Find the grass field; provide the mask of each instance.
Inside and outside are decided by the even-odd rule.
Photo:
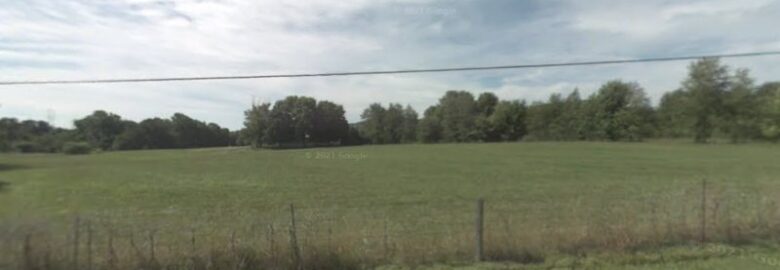
[[[707,241],[732,245],[769,241],[780,233],[780,214],[774,200],[780,197],[780,147],[773,145],[698,145],[674,142],[641,143],[540,143],[370,146],[273,151],[238,148],[112,152],[81,156],[0,154],[0,218],[4,227],[5,255],[20,249],[23,235],[32,235],[32,247],[45,246],[66,261],[75,217],[94,224],[95,254],[105,254],[105,237],[115,237],[118,253],[151,249],[157,261],[212,252],[215,248],[234,252],[255,247],[260,253],[289,260],[289,203],[297,207],[297,235],[303,258],[322,258],[307,265],[324,264],[325,253],[337,253],[343,265],[402,267],[421,264],[436,268],[436,262],[476,269],[524,267],[549,269],[551,265],[594,265],[621,268],[631,265],[635,269],[709,269],[746,264],[770,265],[752,257],[778,255],[773,245],[752,244],[745,247],[757,250],[739,256],[693,245],[700,236],[702,180],[707,178],[705,228]],[[470,264],[473,252],[474,202],[478,197],[486,200],[486,252],[492,263]],[[643,260],[637,251],[654,253]],[[598,259],[600,254],[621,254]]]

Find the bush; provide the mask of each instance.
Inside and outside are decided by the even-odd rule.
[[[82,154],[89,154],[92,150],[88,143],[80,142],[70,142],[63,145],[63,153],[71,155]]]
[[[32,142],[25,141],[21,141],[13,144],[13,149],[21,153],[30,153],[37,152],[38,148],[36,144]]]
[[[58,139],[55,135],[49,134],[44,135],[33,138],[32,142],[34,143],[35,147],[35,152],[53,153],[57,151],[62,148],[62,141]]]

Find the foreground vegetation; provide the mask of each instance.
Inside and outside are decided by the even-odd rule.
[[[19,268],[28,254],[31,266],[57,265],[64,269],[72,266],[75,217],[79,217],[79,262],[84,267],[89,253],[95,267],[113,264],[119,269],[202,266],[216,269],[293,267],[295,260],[291,239],[289,203],[295,204],[297,222],[295,231],[301,262],[306,268],[404,267],[442,263],[475,267],[501,267],[506,261],[515,267],[545,268],[552,265],[604,267],[618,265],[711,265],[701,260],[724,261],[727,265],[756,264],[754,254],[774,258],[777,253],[771,243],[780,230],[777,201],[780,150],[774,145],[698,145],[675,142],[643,143],[521,143],[370,146],[273,151],[236,148],[110,152],[84,156],[1,154],[0,159],[0,223],[3,246],[2,267]],[[471,265],[474,252],[474,200],[485,197],[485,254],[490,263]],[[706,237],[701,238],[702,179],[707,179],[705,210]],[[735,259],[729,248],[756,250]]]

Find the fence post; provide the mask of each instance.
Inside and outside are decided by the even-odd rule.
[[[155,232],[152,228],[152,230],[150,230],[148,234],[149,242],[149,261],[150,263],[154,263],[156,261],[155,254]]]
[[[385,261],[389,260],[389,249],[388,244],[389,246],[388,240],[389,236],[388,235],[388,229],[387,218],[385,218],[383,224],[383,236],[382,240],[383,248],[383,256]]]
[[[238,257],[237,253],[238,255],[236,240],[236,230],[234,229],[231,230],[230,239],[230,252],[231,252],[233,256]]]
[[[21,269],[34,269],[33,263],[31,243],[31,234],[27,233],[24,238],[23,249],[23,254],[22,252],[23,260],[23,268]]]
[[[476,203],[476,209],[475,232],[475,242],[476,246],[475,255],[475,260],[478,262],[483,261],[484,257],[483,237],[484,215],[484,198],[479,198]]]
[[[86,221],[87,238],[86,241],[87,248],[86,253],[87,251],[86,258],[86,269],[88,270],[92,270],[92,240],[93,234],[91,222],[88,218]]]
[[[46,243],[45,250],[43,256],[43,268],[41,269],[53,269],[52,265],[51,254],[53,249],[52,247],[51,240],[47,240]]]
[[[269,248],[271,259],[273,263],[274,266],[278,266],[277,264],[277,260],[275,242],[275,235],[273,223],[268,224],[267,236],[269,244]]]
[[[72,252],[72,259],[73,269],[79,269],[79,263],[78,265],[79,260],[79,256],[80,226],[80,217],[77,215],[75,218],[73,228],[73,232],[74,236],[72,248],[73,248]]]
[[[290,241],[291,249],[293,257],[294,269],[302,269],[301,256],[297,238],[296,229],[295,210],[293,204],[290,204],[290,215],[291,219],[290,230]]]
[[[701,218],[700,239],[701,243],[707,242],[706,241],[706,204],[707,180],[703,178],[702,182],[701,205]]]
[[[108,238],[107,243],[108,255],[107,264],[109,269],[115,269],[117,262],[117,257],[116,252],[114,248],[114,242],[113,244],[114,238],[114,228],[112,224],[108,229]]]

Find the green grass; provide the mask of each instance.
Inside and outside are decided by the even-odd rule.
[[[314,246],[330,240],[350,251],[353,257],[390,257],[388,264],[404,263],[414,257],[424,257],[421,261],[470,260],[474,199],[486,198],[488,249],[498,259],[514,259],[518,250],[528,249],[544,255],[547,265],[554,254],[573,254],[581,250],[610,249],[619,244],[630,250],[649,245],[649,239],[664,238],[660,242],[687,243],[696,232],[702,180],[707,178],[711,199],[707,206],[716,216],[710,218],[713,238],[724,238],[726,227],[739,225],[741,234],[762,235],[780,221],[772,198],[780,198],[780,146],[766,144],[736,145],[698,145],[675,142],[642,143],[528,143],[365,146],[274,151],[237,148],[111,152],[80,156],[0,154],[0,219],[6,224],[46,224],[46,230],[63,234],[75,214],[137,231],[154,230],[175,242],[192,228],[214,243],[225,240],[231,232],[254,239],[243,243],[260,245],[270,223],[283,232],[289,220],[288,205],[293,202],[298,209],[303,237]],[[730,258],[718,258],[728,264]],[[727,224],[722,213],[728,213]]]
[[[81,156],[47,155],[0,155],[0,164],[5,164],[0,176],[8,184],[1,198],[0,216],[19,214],[46,216],[79,212],[86,213],[98,211],[158,213],[174,208],[184,214],[210,212],[226,209],[273,209],[293,202],[302,206],[331,207],[383,207],[401,202],[432,204],[454,200],[493,199],[509,198],[529,202],[566,202],[576,197],[629,196],[671,186],[697,186],[701,179],[749,188],[775,184],[780,174],[780,148],[772,145],[704,146],[683,144],[554,143],[528,143],[524,144],[485,144],[374,146],[276,151],[256,151],[240,148],[114,152]],[[337,156],[342,155],[365,156],[360,160]],[[334,153],[335,157],[316,157],[316,155]]]

